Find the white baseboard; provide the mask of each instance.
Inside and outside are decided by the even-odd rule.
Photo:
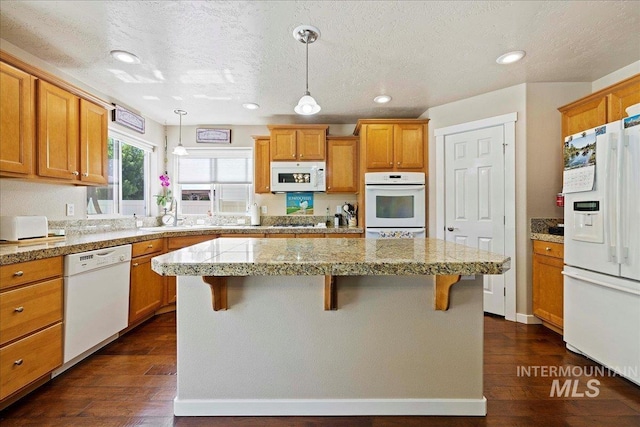
[[[478,399],[305,399],[243,399],[239,400],[225,399],[213,399],[209,400],[197,399],[179,399],[177,396],[174,400],[174,415],[179,416],[349,416],[382,415],[473,416],[486,416],[487,403],[486,398]]]
[[[529,315],[520,313],[516,313],[516,320],[518,323],[531,324],[542,324],[542,322],[540,319],[533,315]]]

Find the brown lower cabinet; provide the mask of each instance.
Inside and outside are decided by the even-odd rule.
[[[134,243],[132,246],[132,254],[130,280],[129,315],[129,325],[132,325],[153,314],[163,304],[165,292],[165,277],[156,274],[151,268],[151,259],[156,256],[161,254],[164,248],[163,239],[155,239],[147,241]]]
[[[63,261],[61,256],[44,259],[0,266],[0,410],[41,383],[51,371],[62,365],[63,275]]]
[[[533,311],[534,315],[542,320],[546,325],[559,332],[563,329],[563,278],[562,274],[563,266],[563,244],[540,241],[533,241]]]

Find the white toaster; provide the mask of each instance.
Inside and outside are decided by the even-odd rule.
[[[29,238],[48,237],[48,224],[46,216],[34,216],[4,216],[0,217],[0,240],[16,241]]]

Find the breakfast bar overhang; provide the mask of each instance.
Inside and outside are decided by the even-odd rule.
[[[304,415],[486,415],[486,400],[483,395],[483,296],[482,275],[501,274],[510,269],[508,257],[436,239],[383,239],[219,238],[153,258],[152,269],[161,275],[178,276],[177,320],[177,395],[174,402],[175,416]]]

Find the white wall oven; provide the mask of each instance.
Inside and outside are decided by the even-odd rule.
[[[365,215],[366,237],[382,237],[396,235],[412,235],[416,237],[426,237],[426,222],[425,218],[426,200],[425,174],[420,172],[373,172],[365,174]]]
[[[309,161],[299,162],[287,162],[279,161],[277,162],[271,162],[271,188],[272,192],[295,192],[299,191],[324,192],[326,188],[326,162],[313,162]]]

